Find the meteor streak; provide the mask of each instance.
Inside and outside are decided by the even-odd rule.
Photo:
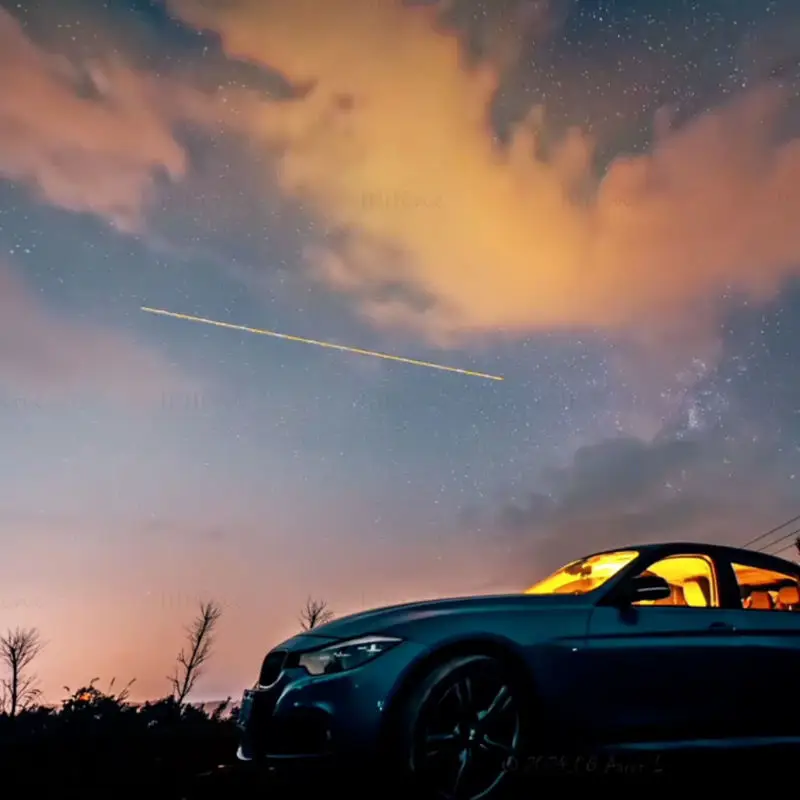
[[[314,345],[320,347],[412,365],[495,381],[504,381],[503,377],[455,367],[364,349],[317,340],[241,325],[233,324],[186,314],[155,308],[142,306],[141,311],[148,313],[201,323],[290,341]]]

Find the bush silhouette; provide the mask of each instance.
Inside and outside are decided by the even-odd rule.
[[[235,711],[228,700],[210,714],[200,707],[178,703],[172,696],[141,704],[134,704],[128,701],[128,685],[120,692],[113,692],[113,680],[106,691],[96,687],[96,679],[74,691],[67,689],[68,696],[56,707],[40,705],[27,708],[13,717],[6,713],[0,714],[0,767],[6,775],[15,776],[35,794],[47,794],[56,789],[83,796],[92,791],[123,791],[131,785],[150,789],[160,796],[176,792],[175,796],[185,796],[184,789],[203,773],[212,771],[221,765],[233,763],[236,745]]]
[[[37,628],[16,628],[0,636],[0,768],[7,783],[22,785],[33,796],[86,796],[95,792],[106,798],[117,789],[121,794],[133,787],[158,796],[186,797],[193,780],[235,760],[236,740],[235,707],[231,707],[230,698],[209,714],[204,708],[186,702],[211,655],[216,625],[223,611],[215,601],[199,602],[197,617],[186,631],[187,639],[178,656],[174,674],[168,678],[172,692],[162,699],[139,704],[130,701],[129,693],[134,680],[117,691],[113,679],[105,690],[98,687],[98,677],[75,690],[64,687],[67,695],[57,706],[42,705],[34,662],[43,645]]]

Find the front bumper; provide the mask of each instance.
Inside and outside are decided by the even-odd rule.
[[[427,650],[423,646],[408,642],[403,642],[370,662],[350,671],[328,675],[310,676],[301,668],[292,667],[285,670],[273,685],[244,692],[239,718],[240,744],[237,754],[239,760],[265,762],[272,766],[290,768],[294,763],[312,761],[321,765],[363,763],[363,758],[377,752],[388,703],[407,670]]]

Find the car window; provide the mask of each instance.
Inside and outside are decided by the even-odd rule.
[[[633,603],[638,606],[661,606],[706,608],[719,606],[716,576],[713,562],[709,557],[698,555],[673,555],[665,558],[649,566],[641,575],[659,576],[668,582],[671,589],[670,597],[658,600],[643,600]]]
[[[599,554],[572,562],[551,575],[535,584],[526,590],[525,594],[547,595],[552,594],[584,594],[598,589],[632,561],[640,554],[636,551],[619,551]]]
[[[750,610],[773,611],[800,611],[800,583],[797,576],[733,562],[732,567],[738,584],[743,608]]]

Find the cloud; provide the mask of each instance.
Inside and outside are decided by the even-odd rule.
[[[499,70],[510,72],[515,69],[521,58],[552,40],[567,20],[574,6],[574,0],[498,0],[490,4],[482,4],[477,14],[474,0],[444,0],[438,4],[444,24],[451,28],[463,31],[469,52],[479,59],[493,63]],[[428,5],[437,5],[436,0]]]
[[[185,391],[195,384],[157,354],[141,347],[123,334],[102,326],[72,320],[45,307],[10,267],[0,262],[0,391],[16,403],[33,405],[41,401],[78,393],[86,399],[110,398],[134,405],[158,402],[169,392]]]
[[[455,336],[577,327],[622,330],[693,318],[697,337],[709,333],[697,314],[722,293],[740,293],[762,300],[772,297],[800,262],[800,138],[778,138],[789,93],[777,82],[767,83],[675,128],[666,110],[656,121],[656,135],[648,153],[616,158],[598,180],[593,172],[594,144],[585,131],[571,130],[556,144],[548,139],[546,113],[537,107],[517,126],[507,148],[498,144],[487,120],[500,75],[495,66],[466,59],[457,36],[443,28],[434,8],[406,8],[401,0],[295,0],[291,4],[274,0],[169,0],[170,9],[191,25],[218,32],[229,56],[275,69],[298,88],[298,98],[263,105],[254,133],[279,152],[277,175],[282,190],[321,217],[326,233],[309,253],[319,277],[357,299],[364,314],[379,323],[406,325],[444,342]]]
[[[0,9],[0,67],[5,87],[0,97],[0,174],[12,180],[33,184],[50,203],[73,210],[91,212],[110,217],[126,230],[136,225],[156,171],[175,179],[186,171],[186,157],[158,110],[156,87],[117,61],[80,69],[64,58],[46,53],[27,37],[17,19]]]
[[[16,18],[0,8],[0,69],[4,87],[0,97],[0,176],[32,187],[49,203],[73,211],[90,213],[108,219],[124,232],[139,232],[143,227],[149,204],[157,195],[158,183],[180,181],[190,168],[188,152],[174,132],[179,124],[194,124],[219,133],[237,126],[235,105],[227,103],[237,92],[202,92],[179,79],[138,71],[127,64],[110,46],[108,57],[92,60],[72,59],[46,51],[28,36]]]
[[[546,571],[579,556],[604,549],[660,541],[715,541],[728,544],[741,544],[790,515],[792,485],[787,479],[781,486],[773,458],[762,473],[764,452],[755,447],[698,438],[690,439],[667,436],[651,441],[625,437],[610,439],[579,449],[570,463],[550,476],[524,499],[509,504],[479,525],[510,547],[513,556],[496,582],[531,582],[539,572]]]

